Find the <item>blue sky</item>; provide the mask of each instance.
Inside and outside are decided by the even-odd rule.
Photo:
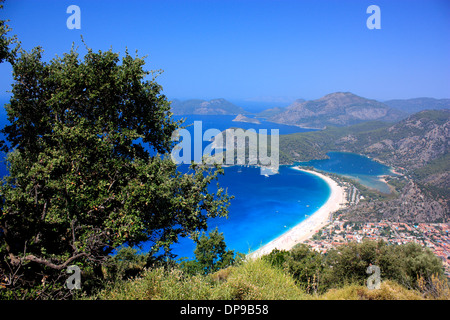
[[[233,101],[264,101],[271,105],[282,104],[298,98],[315,99],[332,92],[349,91],[364,97],[381,100],[420,97],[450,98],[450,1],[416,0],[403,1],[325,0],[306,1],[272,0],[164,0],[159,1],[129,0],[52,0],[6,0],[0,18],[10,20],[9,24],[27,50],[39,45],[45,50],[45,59],[49,60],[70,50],[74,42],[82,55],[85,51],[80,35],[93,50],[112,50],[124,53],[126,46],[131,53],[137,50],[140,56],[146,55],[147,69],[163,69],[164,73],[158,78],[167,97],[184,99],[193,98],[223,98]],[[71,30],[66,27],[67,7],[73,3],[81,8],[81,30]],[[381,8],[381,30],[370,30],[366,27],[367,7],[374,4]],[[0,67],[0,96],[6,96],[12,82],[11,67],[3,63]]]

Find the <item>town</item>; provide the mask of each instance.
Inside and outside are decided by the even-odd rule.
[[[393,222],[385,221],[365,223],[350,222],[344,219],[342,214],[338,214],[330,224],[318,231],[315,235],[305,242],[313,249],[321,253],[325,253],[332,248],[353,241],[360,242],[364,240],[383,241],[390,244],[404,244],[410,242],[414,242],[431,249],[443,262],[446,276],[450,278],[450,223],[420,223],[416,224],[400,222]]]

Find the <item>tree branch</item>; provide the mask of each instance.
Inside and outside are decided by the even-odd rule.
[[[83,256],[89,256],[85,253],[80,253],[71,257],[63,263],[58,265],[51,262],[47,260],[40,258],[37,257],[33,255],[28,255],[21,259],[21,260],[25,260],[35,262],[41,264],[42,264],[53,269],[60,270],[65,268],[73,261]]]

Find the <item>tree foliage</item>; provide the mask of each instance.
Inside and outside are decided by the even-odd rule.
[[[0,188],[1,199],[0,230],[0,263],[3,286],[9,289],[29,287],[61,276],[68,265],[78,263],[86,268],[99,266],[114,249],[125,243],[132,246],[148,240],[153,244],[151,253],[155,254],[162,249],[168,253],[170,245],[183,236],[206,229],[208,217],[226,216],[229,196],[219,185],[214,193],[209,186],[224,171],[219,167],[191,166],[187,173],[182,173],[167,155],[173,146],[170,135],[181,124],[173,120],[169,103],[156,79],[155,74],[144,70],[144,59],[126,52],[122,58],[111,50],[94,52],[90,49],[81,59],[75,49],[48,62],[42,61],[43,50],[39,47],[27,52],[21,50],[12,62],[14,80],[10,102],[6,106],[9,123],[2,131],[8,141],[7,160],[10,175],[5,178]]]
[[[195,236],[194,239],[196,243],[196,247],[194,251],[196,260],[184,261],[181,264],[182,268],[188,273],[193,274],[209,274],[228,267],[243,258],[243,255],[239,253],[235,255],[234,250],[227,250],[223,234],[219,232],[217,228],[216,228],[207,235],[204,233]]]
[[[11,30],[7,24],[8,21],[4,20],[0,20],[0,63],[7,61],[12,62],[15,55],[19,47],[17,37],[8,35]],[[3,4],[4,0],[0,0],[0,10],[3,9]],[[18,45],[14,48],[9,48],[14,43]]]
[[[418,279],[424,279],[429,282],[434,276],[442,280],[444,276],[442,262],[428,249],[414,243],[410,243],[403,245],[389,245],[382,241],[364,241],[360,243],[353,242],[330,249],[325,255],[321,255],[302,243],[289,251],[276,250],[263,257],[273,265],[283,269],[294,277],[298,285],[310,293],[315,292],[322,293],[329,289],[352,284],[365,285],[368,277],[367,268],[371,265],[377,265],[380,269],[381,281],[392,280],[408,288],[416,289]]]

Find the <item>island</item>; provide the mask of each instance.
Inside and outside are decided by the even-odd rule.
[[[238,114],[232,121],[239,122],[244,122],[257,124],[261,124],[261,123],[258,119],[252,118],[247,117],[242,114]]]

